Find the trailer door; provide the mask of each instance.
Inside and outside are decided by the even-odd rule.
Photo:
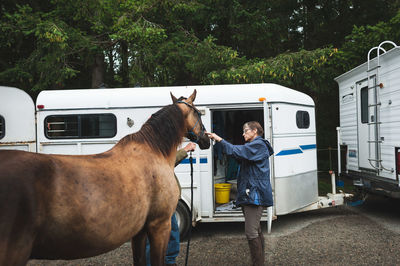
[[[367,169],[372,170],[376,169],[377,165],[376,158],[377,158],[376,139],[375,124],[376,115],[374,112],[374,108],[370,106],[374,103],[373,96],[373,90],[368,88],[368,81],[364,80],[356,83],[357,89],[357,106],[358,140],[358,147],[359,169]],[[370,80],[371,86],[375,83],[374,80]]]
[[[317,157],[316,150],[316,140],[315,111],[313,106],[308,106],[280,103],[274,103],[272,106],[272,133],[273,146],[275,154],[273,158],[275,211],[276,215],[283,215],[295,211],[318,201]]]

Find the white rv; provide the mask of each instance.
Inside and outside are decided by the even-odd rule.
[[[290,213],[343,204],[343,194],[331,194],[327,197],[318,197],[315,112],[313,99],[303,93],[275,84],[249,84],[247,85],[227,85],[172,87],[66,90],[42,91],[37,98],[36,109],[36,151],[41,153],[56,154],[92,154],[108,150],[125,135],[138,131],[147,119],[160,108],[171,103],[170,92],[177,96],[188,96],[197,88],[196,106],[201,111],[203,123],[208,131],[213,131],[234,144],[243,144],[242,129],[243,122],[255,120],[265,127],[265,136],[273,146],[275,153],[271,158],[271,179],[275,204],[269,215],[263,215],[263,220],[269,219],[269,231],[272,217]],[[245,221],[241,211],[232,204],[219,205],[215,203],[214,183],[229,182],[234,188],[239,164],[225,156],[217,145],[212,146],[206,150],[196,149],[193,154],[194,170],[193,220],[199,222]],[[186,159],[174,169],[182,187],[182,197],[177,209],[179,224],[182,232],[186,232],[191,224],[189,211],[191,182],[189,160]],[[17,142],[10,142],[8,126],[15,119],[13,106],[6,107],[2,105],[12,93],[23,93],[15,88],[0,87],[0,114],[3,118],[2,126],[6,128],[0,141],[0,148],[10,148]],[[19,103],[29,105],[30,114],[25,116],[30,119],[30,123],[19,124],[19,132],[35,131],[33,102]],[[235,192],[233,188],[231,192],[233,198]]]
[[[343,166],[341,170],[343,175],[347,175],[353,179],[354,184],[369,192],[382,193],[392,197],[400,197],[400,66],[400,47],[390,41],[386,41],[371,49],[368,53],[366,62],[334,79],[339,86],[340,123],[338,143],[345,155],[343,159],[338,152],[339,160]],[[388,47],[393,49],[385,51]]]

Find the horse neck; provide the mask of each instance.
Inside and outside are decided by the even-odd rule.
[[[165,157],[169,157],[173,153],[174,153],[182,141],[185,131],[185,123],[183,114],[179,107],[175,105],[170,105],[164,108],[152,115],[152,116],[142,127],[138,132],[129,135],[123,138],[118,144],[118,146],[126,146],[130,144],[134,145],[140,143],[148,146],[152,150],[160,153]]]

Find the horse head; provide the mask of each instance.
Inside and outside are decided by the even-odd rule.
[[[201,117],[201,112],[195,107],[193,103],[196,97],[196,91],[195,89],[191,96],[187,99],[182,97],[178,99],[171,93],[171,97],[174,104],[179,104],[181,109],[184,113],[186,128],[186,132],[185,136],[191,141],[197,143],[201,149],[208,149],[210,146],[210,141],[209,137],[205,133],[205,128],[202,122]]]

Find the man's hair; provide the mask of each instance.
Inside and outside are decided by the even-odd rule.
[[[246,122],[243,126],[243,128],[247,126],[248,127],[252,130],[257,129],[257,134],[258,136],[262,136],[264,132],[264,131],[261,125],[256,121],[248,121],[250,122]]]

